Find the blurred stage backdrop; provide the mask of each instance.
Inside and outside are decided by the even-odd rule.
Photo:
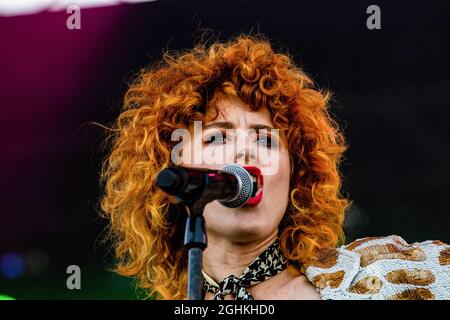
[[[20,7],[15,1],[5,0],[0,6],[0,138],[1,144],[0,293],[18,299],[139,299],[142,293],[134,289],[133,280],[118,276],[109,271],[114,261],[112,254],[100,241],[106,224],[97,214],[100,191],[98,173],[105,154],[101,147],[105,132],[88,122],[108,124],[118,115],[126,84],[141,67],[158,60],[165,49],[175,50],[191,48],[207,28],[224,40],[241,32],[261,32],[269,37],[277,49],[288,50],[321,87],[331,89],[335,94],[332,112],[343,126],[350,145],[342,170],[345,177],[343,189],[355,203],[345,222],[349,241],[359,237],[398,234],[410,242],[434,239],[450,242],[450,41],[450,5],[448,1],[369,1],[146,1],[81,1],[81,29],[68,29],[66,23],[71,13],[66,12],[67,3],[59,0],[60,10],[52,8],[53,1],[22,1]],[[370,30],[366,27],[367,7],[375,3],[381,8],[381,30]],[[81,267],[81,290],[68,290],[66,269],[70,264]]]

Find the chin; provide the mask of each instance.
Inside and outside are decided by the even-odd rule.
[[[205,215],[206,221],[206,225],[210,232],[220,236],[221,237],[244,242],[259,240],[270,235],[273,231],[273,227],[279,223],[273,214],[269,213],[274,210],[266,207],[264,200],[255,206],[245,206],[237,208],[227,208],[218,203],[215,203],[210,207]]]
[[[235,230],[230,234],[228,236],[230,239],[238,243],[240,242],[244,243],[248,242],[257,241],[263,239],[265,233],[263,233],[253,230],[247,229],[243,229],[241,230]]]
[[[267,235],[271,233],[272,229],[272,223],[263,218],[264,217],[258,218],[249,216],[247,217],[243,217],[237,222],[232,225],[228,230],[228,234],[233,236],[231,238],[237,239],[241,239],[247,241],[260,239]]]

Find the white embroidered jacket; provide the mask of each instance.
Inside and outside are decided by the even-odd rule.
[[[376,300],[445,299],[450,299],[450,246],[440,241],[429,241],[409,244],[399,236],[394,235],[386,237],[370,237],[356,240],[348,245],[325,251],[314,265],[310,265],[306,270],[306,277],[319,289],[322,299],[343,300],[355,300],[372,299]]]

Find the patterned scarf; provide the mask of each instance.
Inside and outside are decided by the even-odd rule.
[[[283,271],[286,267],[286,260],[279,248],[279,244],[278,239],[270,246],[246,268],[242,274],[238,277],[231,275],[226,277],[219,285],[204,272],[203,271],[204,281],[204,293],[211,292],[214,294],[214,300],[224,300],[224,297],[229,294],[233,294],[236,298],[236,300],[254,300],[253,296],[246,290],[246,288],[263,281]]]

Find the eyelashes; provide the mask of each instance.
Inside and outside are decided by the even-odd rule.
[[[203,144],[206,145],[221,145],[232,142],[232,138],[225,136],[227,135],[223,132],[217,132],[215,133],[206,135],[203,140]],[[273,145],[277,147],[278,143],[275,138],[272,138],[271,135],[259,134],[257,134],[257,136],[256,143],[257,143],[262,146],[269,148]]]
[[[215,134],[208,135],[203,139],[203,143],[207,145],[214,144],[218,145],[219,144],[224,144],[226,138],[224,134],[222,133],[213,133]]]
[[[268,135],[259,135],[258,138],[258,143],[269,148],[273,145],[272,144],[276,145],[273,141],[272,143],[273,139]]]

